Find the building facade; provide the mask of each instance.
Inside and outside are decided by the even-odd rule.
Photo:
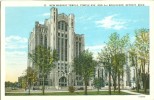
[[[53,86],[57,88],[57,89],[63,86],[76,85],[77,85],[79,80],[78,81],[74,79],[78,76],[73,73],[72,72],[73,68],[72,67],[72,62],[73,58],[77,55],[79,55],[80,52],[84,50],[85,45],[84,44],[84,35],[75,33],[75,16],[72,14],[67,15],[63,13],[59,14],[58,13],[58,9],[56,8],[51,8],[50,11],[50,17],[49,19],[45,19],[44,24],[40,24],[39,22],[35,22],[35,26],[33,30],[30,34],[30,36],[28,42],[28,52],[31,53],[32,53],[36,46],[41,45],[52,48],[51,49],[51,51],[56,50],[57,50],[58,54],[58,61],[56,62],[56,66],[55,68],[51,70],[50,74],[46,76],[45,85],[49,86]],[[33,64],[31,60],[29,58],[28,60],[28,66],[33,67]],[[37,85],[42,85],[41,78],[39,82],[37,82]]]
[[[33,30],[30,34],[28,41],[28,53],[32,53],[35,50],[36,46],[41,45],[52,48],[51,49],[51,51],[56,50],[57,50],[58,54],[58,60],[56,63],[55,61],[56,67],[49,72],[51,73],[47,75],[45,81],[45,85],[49,87],[53,87],[57,89],[61,89],[62,87],[73,86],[80,86],[78,87],[84,86],[81,75],[75,75],[77,74],[72,72],[73,69],[72,64],[73,59],[81,52],[85,49],[84,36],[83,34],[77,34],[75,31],[75,16],[72,14],[67,15],[63,13],[59,14],[57,8],[51,8],[50,11],[50,17],[49,19],[45,19],[44,24],[40,24],[40,23],[36,21]],[[135,81],[132,80],[135,74],[130,67],[129,60],[129,55],[128,55],[126,63],[124,66],[124,71],[123,75],[120,80],[122,88],[127,88],[133,86],[135,87]],[[94,78],[96,78],[101,77],[103,82],[102,87],[105,87],[109,85],[109,79],[108,70],[105,69],[103,65],[100,65],[95,67],[95,74],[93,78],[89,81],[88,86],[89,90],[94,88],[93,82],[94,84]],[[43,85],[42,84],[42,80],[39,74],[38,73],[39,81],[34,85],[39,86]],[[28,60],[28,66],[33,67],[34,67],[33,63],[29,58]],[[111,78],[111,86],[113,86],[113,82]]]

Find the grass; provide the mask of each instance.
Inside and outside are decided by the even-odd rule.
[[[84,92],[76,92],[72,93],[68,92],[54,92],[50,93],[46,93],[44,94],[49,96],[50,95],[63,96],[64,96],[67,95],[65,96],[72,95],[70,96],[75,95],[84,95]],[[30,96],[41,95],[39,96],[43,95],[42,96],[44,95],[41,93],[31,93],[30,95],[27,93],[5,93],[6,96]],[[89,91],[88,94],[89,95],[109,95],[108,91],[100,91],[99,94],[96,92],[98,91]],[[130,95],[130,94],[123,92],[122,92],[119,94],[116,90],[115,94],[114,92],[110,93],[113,95]]]

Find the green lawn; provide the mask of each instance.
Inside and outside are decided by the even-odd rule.
[[[67,96],[70,95],[84,95],[84,92],[76,92],[72,93],[68,92],[54,92],[50,93],[46,93],[44,94],[49,96],[50,95],[54,95],[59,96],[57,95],[61,96],[64,95],[62,96],[67,95]],[[99,94],[96,92],[98,91],[90,91],[92,92],[88,92],[88,95],[109,95],[108,91],[100,91]],[[28,93],[5,93],[6,96],[29,96]],[[116,90],[115,94],[113,91],[112,94],[113,95],[130,95],[130,94],[123,92],[122,92],[119,94]],[[42,93],[33,93],[29,94],[32,96],[36,95],[40,95],[41,96],[42,95],[43,97]]]

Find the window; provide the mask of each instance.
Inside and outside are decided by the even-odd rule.
[[[64,28],[64,22],[62,22],[62,31]]]
[[[45,34],[45,39],[44,40],[45,44],[44,44],[47,49],[47,38]]]
[[[60,22],[58,22],[58,29],[60,29]]]
[[[60,33],[58,33],[58,36],[60,36]]]
[[[76,42],[76,57],[78,54],[78,42]]]
[[[61,38],[61,59],[63,62],[63,54],[64,56],[63,51],[63,44],[64,40],[65,39]]]
[[[58,38],[58,58],[60,61],[60,38]],[[59,63],[58,64],[59,66]]]
[[[79,43],[79,52],[81,52],[81,43]]]
[[[68,26],[66,22],[64,21],[59,21],[58,24],[58,29],[65,31],[69,30],[68,29]]]
[[[67,61],[67,39],[65,39],[65,61]]]
[[[67,31],[67,24],[65,22],[65,31]]]
[[[40,35],[40,45],[44,44],[43,43],[43,37],[41,33]]]
[[[54,13],[54,24],[55,22],[55,11]]]
[[[62,86],[66,86],[67,85],[67,81],[66,77],[61,77],[59,80],[59,85]]]

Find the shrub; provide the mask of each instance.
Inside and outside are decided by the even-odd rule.
[[[75,89],[75,87],[71,86],[70,85],[68,89],[70,93],[74,93]]]

